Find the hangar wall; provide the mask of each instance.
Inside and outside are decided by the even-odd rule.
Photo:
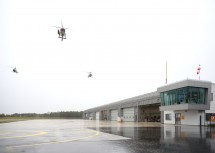
[[[160,97],[158,93],[156,92],[152,92],[150,93],[141,95],[116,102],[108,104],[109,105],[104,105],[86,110],[84,112],[83,118],[85,119],[89,119],[106,120],[115,121],[120,118],[125,121],[144,121],[148,116],[148,121],[152,121],[153,119],[152,118],[156,116],[156,118],[160,117],[159,107],[160,105]],[[100,112],[100,116],[99,114],[98,112]],[[97,112],[97,117],[96,115]]]
[[[215,84],[208,81],[203,81],[197,80],[187,79],[181,81],[163,86],[158,88],[157,91],[126,99],[105,105],[104,105],[86,110],[83,113],[83,119],[104,120],[115,121],[119,120],[135,122],[160,122],[166,124],[174,124],[197,125],[205,125],[209,121],[208,117],[215,116],[215,97],[214,99],[215,91]],[[192,100],[197,97],[197,102]],[[201,97],[204,96],[204,98]]]

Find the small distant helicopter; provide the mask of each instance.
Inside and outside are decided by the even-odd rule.
[[[92,72],[88,72],[88,78],[92,77],[91,78],[93,77]]]
[[[7,67],[12,68],[12,72],[14,73],[18,73],[17,69],[18,68],[9,66]]]
[[[12,72],[17,73],[18,73],[17,69],[15,68],[17,67],[13,68]]]
[[[63,39],[66,39],[66,31],[65,33],[66,29],[67,29],[69,28],[64,28],[62,22],[61,23],[62,27],[53,26],[51,27],[55,27],[59,29],[58,30],[57,32],[59,36],[58,38],[61,38],[61,41],[63,41]]]

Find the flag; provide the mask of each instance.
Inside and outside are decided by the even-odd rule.
[[[197,69],[197,75],[201,74],[200,73],[201,68],[199,64],[199,67]]]

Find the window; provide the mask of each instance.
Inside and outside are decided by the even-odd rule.
[[[191,88],[191,102],[194,103],[198,103],[199,95],[199,93],[198,88],[193,88],[195,87]]]
[[[167,120],[171,120],[171,114],[167,114],[165,115],[166,119]]]
[[[185,101],[185,103],[189,103],[190,101],[190,87],[188,87],[183,90]]]
[[[184,102],[184,96],[183,87],[182,89],[178,89],[177,92],[177,104],[179,104],[183,102]]]
[[[199,101],[198,101],[200,104],[204,104],[206,100],[206,90],[202,89],[204,88],[199,88]]]
[[[188,103],[195,104],[205,104],[207,100],[207,90],[209,90],[205,88],[191,87],[184,87],[182,88],[176,89],[164,92],[163,92],[160,94],[161,98],[161,105],[164,106],[180,104]]]

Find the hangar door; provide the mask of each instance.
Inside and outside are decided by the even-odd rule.
[[[118,110],[111,110],[111,121],[116,121],[118,116]]]
[[[96,112],[96,120],[99,120],[99,112]]]
[[[123,108],[123,120],[126,121],[135,121],[135,114],[134,107],[129,107],[131,108]]]
[[[90,113],[89,118],[91,121],[93,118],[93,113]]]

